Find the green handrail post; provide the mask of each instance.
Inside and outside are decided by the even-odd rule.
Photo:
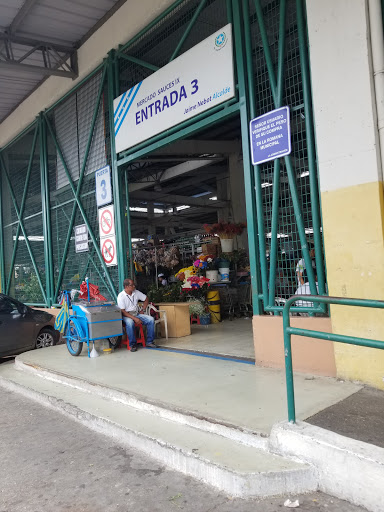
[[[110,132],[111,169],[113,188],[113,199],[115,219],[116,245],[118,268],[119,289],[123,289],[123,282],[127,275],[128,270],[127,266],[126,249],[126,241],[124,233],[124,216],[122,210],[122,187],[120,187],[121,182],[119,170],[117,166],[117,159],[115,142],[114,111],[113,105],[115,85],[114,82],[115,75],[114,68],[116,64],[115,56],[115,52],[113,49],[108,56],[108,90],[109,110]]]
[[[288,410],[288,421],[294,423],[296,420],[295,408],[294,389],[293,372],[292,359],[291,338],[291,334],[287,331],[290,324],[290,318],[289,314],[285,314],[285,307],[283,313],[283,323],[284,345],[284,356],[285,362],[286,382],[287,402]]]
[[[240,4],[235,1],[232,5],[234,36],[234,43],[237,71],[241,125],[243,154],[244,178],[247,219],[248,242],[249,246],[253,312],[256,316],[262,314],[262,306],[259,296],[260,291],[259,276],[259,256],[255,193],[255,187],[254,176],[251,163],[249,141],[249,110],[251,106],[248,99],[249,89],[247,92],[247,84],[245,79],[246,69],[246,63],[250,65],[251,58],[249,45],[245,39],[245,53],[244,49],[241,19],[243,14],[243,18],[247,24],[250,17],[246,15],[246,11],[242,12]],[[248,4],[242,8],[248,9]],[[250,67],[248,75],[252,74]],[[245,63],[244,53],[246,57]]]
[[[199,5],[196,9],[183,35],[180,40],[169,61],[170,62],[174,60],[177,56],[182,46],[189,34],[193,26],[204,7],[206,3],[206,0],[201,0]]]
[[[324,295],[326,291],[325,288],[325,276],[322,256],[323,252],[322,249],[320,223],[320,214],[319,197],[315,151],[315,143],[313,127],[313,117],[311,97],[311,90],[308,63],[307,41],[306,36],[304,16],[304,6],[302,0],[296,0],[297,20],[300,60],[300,65],[302,77],[305,119],[305,123],[307,138],[308,164],[310,187],[310,195],[311,201],[315,255],[316,267],[318,280],[319,294]]]
[[[21,218],[23,217],[28,188],[29,184],[32,166],[34,154],[35,150],[39,127],[37,121],[35,124],[35,129],[32,143],[30,156],[27,169],[27,174],[25,180],[24,189],[21,203],[20,208],[20,212]],[[13,249],[9,271],[9,274],[7,282],[5,287],[5,282],[3,288],[6,294],[9,294],[14,264],[16,256],[19,238],[21,227],[19,222],[18,224],[15,239],[15,243]]]
[[[365,299],[333,297],[316,295],[295,295],[287,300],[283,310],[283,324],[284,346],[286,377],[287,403],[288,405],[288,419],[291,423],[296,421],[294,395],[294,388],[292,364],[291,337],[293,335],[303,336],[349,344],[384,350],[384,341],[330,333],[294,327],[290,327],[290,311],[295,309],[291,306],[297,301],[302,300],[314,303],[322,304],[351,306],[380,309],[384,309],[384,301],[379,300]],[[321,312],[324,310],[313,308],[313,313]]]

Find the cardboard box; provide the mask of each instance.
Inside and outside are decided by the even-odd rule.
[[[190,318],[189,311],[189,303],[157,303],[158,309],[165,311],[167,316],[168,337],[173,338],[177,338],[186,336],[191,334]],[[164,322],[160,322],[161,330],[161,336],[165,338],[165,333]]]

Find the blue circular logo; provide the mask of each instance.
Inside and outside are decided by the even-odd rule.
[[[216,47],[220,48],[225,44],[226,40],[226,34],[223,32],[222,31],[215,39],[215,43]]]

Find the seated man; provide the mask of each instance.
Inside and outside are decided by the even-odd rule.
[[[148,297],[136,289],[135,285],[132,279],[125,279],[123,283],[125,289],[118,296],[117,303],[122,313],[122,319],[125,324],[131,352],[137,351],[137,343],[135,333],[135,326],[138,325],[143,324],[147,326],[147,335],[146,346],[149,347],[156,348],[154,341],[155,328],[154,319],[150,316],[140,313],[145,310],[149,302]],[[145,301],[140,309],[137,301]]]

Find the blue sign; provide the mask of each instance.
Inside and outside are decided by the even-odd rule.
[[[285,156],[291,153],[290,118],[289,107],[281,107],[281,108],[271,111],[250,121],[250,133],[252,161],[253,165],[259,164]]]

